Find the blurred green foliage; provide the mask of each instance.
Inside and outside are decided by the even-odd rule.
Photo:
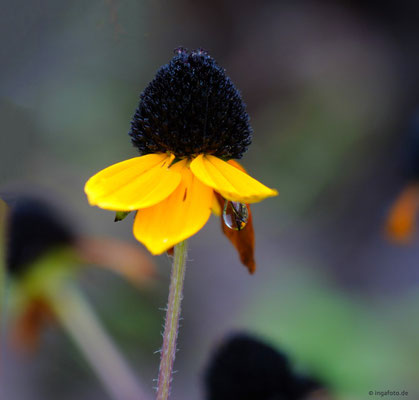
[[[419,343],[417,335],[418,323],[414,310],[418,300],[417,295],[412,297],[407,295],[395,302],[384,298],[381,302],[371,303],[363,296],[353,296],[337,291],[324,275],[314,273],[316,266],[296,265],[285,273],[283,270],[271,279],[271,284],[265,284],[264,289],[248,300],[245,312],[239,319],[245,327],[269,339],[279,347],[290,355],[293,361],[307,372],[313,373],[330,386],[339,398],[365,398],[370,390],[408,390],[411,397],[417,395],[416,380],[417,351],[411,351],[419,348]],[[400,309],[406,310],[403,316],[398,313]]]

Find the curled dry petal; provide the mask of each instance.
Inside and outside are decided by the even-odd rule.
[[[251,211],[249,206],[247,203],[248,212],[249,216],[248,221],[245,227],[241,230],[234,230],[229,228],[224,222],[223,218],[221,216],[221,227],[223,232],[235,247],[239,254],[240,259],[242,264],[246,266],[251,274],[255,273],[256,265],[254,258],[254,234]],[[219,203],[221,209],[223,209],[225,200],[219,193],[215,193],[217,199]]]

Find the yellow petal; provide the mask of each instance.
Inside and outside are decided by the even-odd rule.
[[[223,210],[218,201],[216,197],[216,196],[213,197],[212,208],[212,212],[217,216],[221,216]]]
[[[181,175],[168,168],[174,156],[165,154],[149,154],[144,156],[133,158],[113,165],[99,172],[89,179],[84,187],[90,204],[105,209],[119,211],[130,211],[151,206],[158,203],[170,195],[180,183]]]
[[[232,201],[238,201],[244,203],[252,203],[260,201],[268,197],[278,195],[277,191],[267,187],[236,167],[214,156],[208,155],[200,155],[192,161],[190,167],[194,175],[205,184],[211,187],[225,198]]]
[[[180,184],[170,196],[158,204],[138,211],[134,222],[133,231],[134,235],[139,241],[145,245],[152,254],[160,254],[169,249],[176,244],[192,236],[204,226],[210,216],[214,194],[212,189],[204,184],[192,174],[187,165],[188,160],[182,160],[172,166],[171,170],[178,172],[183,176]]]
[[[247,173],[247,172],[243,166],[238,162],[235,160],[231,159],[226,162],[233,166],[237,168],[242,171],[242,172]]]

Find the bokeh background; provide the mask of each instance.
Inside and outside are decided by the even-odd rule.
[[[75,229],[82,234],[108,236],[135,243],[131,233],[131,216],[116,225],[110,212],[89,207],[82,189],[87,178],[105,166],[137,155],[127,134],[140,92],[153,77],[158,67],[171,59],[175,47],[204,48],[222,65],[241,91],[250,113],[255,140],[242,161],[254,177],[279,190],[280,196],[252,206],[256,235],[257,273],[251,277],[240,264],[235,251],[220,231],[219,221],[214,217],[190,242],[181,331],[172,399],[203,399],[203,374],[211,353],[224,336],[239,329],[253,332],[286,352],[298,369],[323,379],[338,399],[366,399],[370,390],[407,390],[411,399],[418,398],[419,316],[419,238],[415,236],[408,245],[393,244],[383,233],[389,208],[406,182],[400,173],[401,152],[410,120],[417,111],[419,80],[419,7],[416,2],[283,1],[159,0],[126,1],[102,0],[64,2],[19,0],[1,3],[0,188],[35,190],[71,216]],[[158,368],[163,312],[167,297],[170,261],[166,255],[155,258],[160,276],[151,286],[138,290],[110,272],[87,270],[80,277],[80,285],[130,364],[151,392]],[[105,399],[107,395],[76,348],[58,326],[45,330],[38,351],[30,357],[14,352],[3,340],[0,396],[6,400]]]

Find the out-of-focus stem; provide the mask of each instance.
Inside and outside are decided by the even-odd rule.
[[[114,400],[149,400],[150,396],[145,393],[135,377],[107,334],[106,334],[96,316],[85,298],[73,283],[64,282],[60,285],[48,288],[48,294],[52,306],[59,320],[64,328],[82,352],[95,372],[105,388]]]
[[[179,324],[179,319],[181,311],[181,303],[183,295],[183,285],[185,272],[187,251],[187,241],[184,241],[175,246],[174,253],[174,258],[171,276],[168,303],[163,338],[163,345],[162,349],[158,381],[157,396],[157,400],[167,400],[170,393],[170,387],[172,379],[172,371],[175,358]]]

